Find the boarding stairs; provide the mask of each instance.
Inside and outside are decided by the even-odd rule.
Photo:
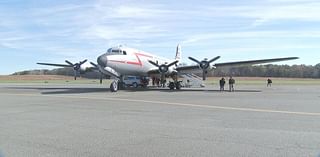
[[[205,85],[201,77],[198,76],[192,73],[183,73],[179,75],[179,76],[183,78],[182,82],[182,86],[188,88],[194,88],[205,87]]]

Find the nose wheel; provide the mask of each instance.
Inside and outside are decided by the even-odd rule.
[[[110,91],[113,92],[117,92],[118,90],[118,81],[114,80],[116,81],[113,81],[110,85]]]

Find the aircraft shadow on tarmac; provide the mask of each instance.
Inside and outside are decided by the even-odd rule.
[[[110,88],[98,88],[80,87],[10,87],[10,89],[32,90],[37,90],[41,91],[41,94],[74,94],[93,93],[97,93],[101,92],[106,93],[110,92]],[[180,90],[172,90],[165,88],[127,88],[120,91],[129,92],[144,92],[149,91],[168,92],[214,92],[218,93],[222,92],[220,90],[208,89],[204,88],[202,89],[184,88]],[[234,91],[237,93],[242,92],[262,92],[259,90],[247,90],[243,89],[245,90],[238,90]],[[225,90],[224,92],[230,92],[226,90]]]
[[[110,90],[109,88],[93,88],[75,87],[10,87],[10,89],[30,90],[37,90],[41,91],[41,94],[75,94],[90,93],[107,92],[111,91]]]

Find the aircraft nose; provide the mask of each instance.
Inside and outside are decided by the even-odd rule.
[[[107,55],[103,54],[104,55],[99,56],[97,60],[97,63],[102,67],[106,67],[107,65]]]

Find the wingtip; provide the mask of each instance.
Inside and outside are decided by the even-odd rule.
[[[296,60],[294,59],[299,59],[299,57],[290,57],[287,59]]]

